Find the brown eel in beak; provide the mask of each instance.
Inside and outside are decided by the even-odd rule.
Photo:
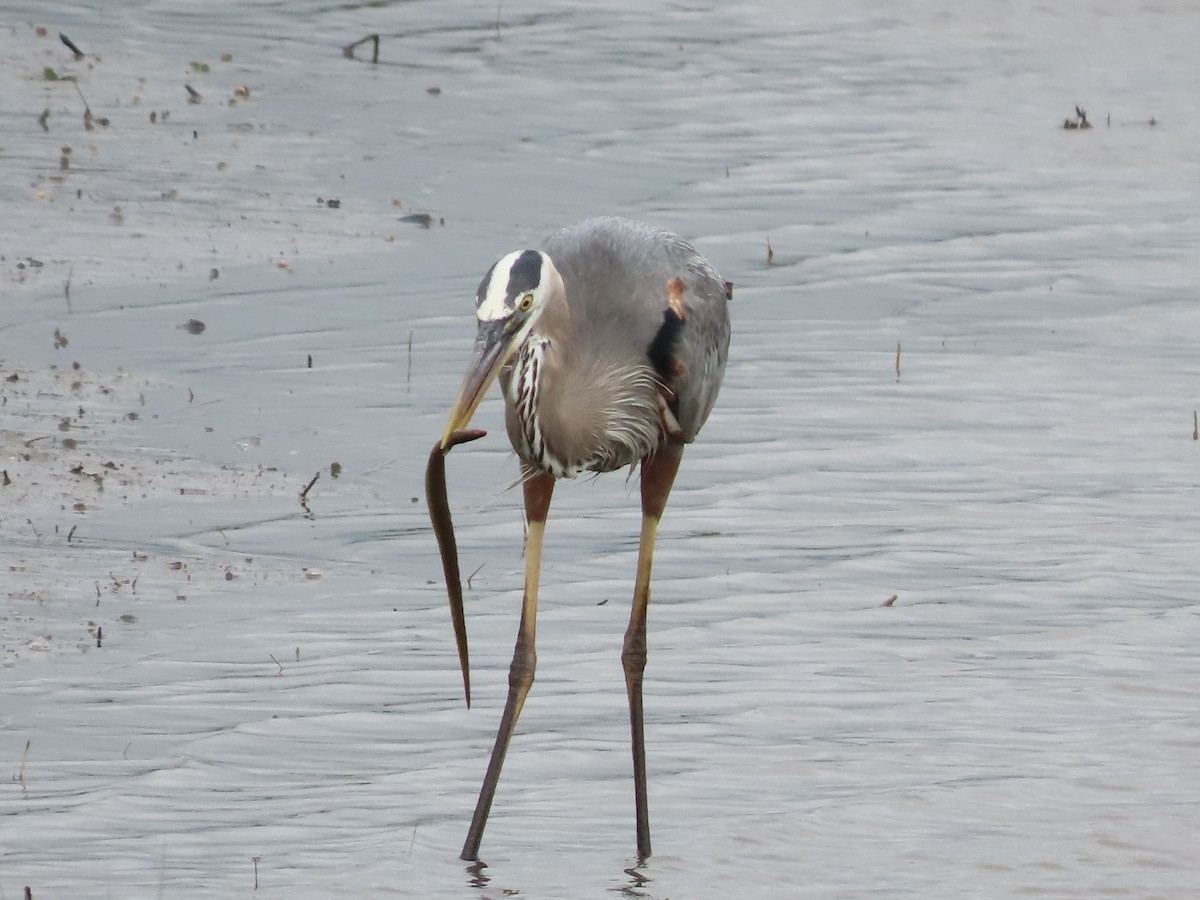
[[[449,506],[445,475],[445,456],[455,446],[485,437],[486,431],[475,429],[461,429],[451,433],[436,443],[431,451],[426,470],[425,484],[427,501],[431,520],[440,550],[459,658],[463,676],[466,705],[470,708],[470,687],[468,649],[461,580],[456,542]]]

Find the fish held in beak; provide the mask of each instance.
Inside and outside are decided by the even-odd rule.
[[[486,431],[466,428],[483,398],[516,348],[515,321],[506,319],[480,322],[470,363],[452,408],[443,437],[432,447],[426,470],[426,492],[427,502],[442,561],[459,658],[463,677],[466,706],[470,707],[469,661],[461,581],[456,542],[449,506],[445,474],[445,457],[454,446],[476,440],[486,435]]]
[[[487,433],[482,430],[458,430],[434,444],[427,464],[425,482],[428,508],[442,560],[452,619],[463,678],[466,704],[470,708],[469,658],[461,580],[456,543],[449,506],[445,475],[445,456],[454,446],[484,437]]]

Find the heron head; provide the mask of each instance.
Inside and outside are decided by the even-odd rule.
[[[478,330],[470,362],[452,409],[442,441],[442,448],[448,447],[451,435],[467,426],[476,409],[494,380],[532,330],[552,297],[564,295],[561,277],[548,255],[538,250],[523,250],[509,253],[496,262],[484,277],[477,292],[476,307]]]

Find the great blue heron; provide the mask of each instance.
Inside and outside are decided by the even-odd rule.
[[[596,218],[554,233],[539,250],[522,250],[503,256],[484,276],[476,297],[478,328],[473,354],[440,444],[434,446],[427,483],[431,512],[447,566],[447,577],[468,704],[469,678],[460,586],[444,483],[444,455],[452,445],[483,435],[464,430],[492,382],[499,376],[506,403],[506,428],[521,465],[527,531],[524,595],[505,708],[461,858],[475,861],[512,732],[534,678],[536,613],[544,527],[556,479],[640,464],[642,523],[632,608],[622,655],[630,711],[639,858],[650,856],[641,684],[646,660],[646,623],[655,535],[686,443],[692,442],[711,411],[722,381],[730,336],[727,304],[732,288],[692,246],[675,235],[618,218]]]

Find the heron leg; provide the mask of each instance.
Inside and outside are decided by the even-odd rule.
[[[490,810],[507,750],[525,699],[533,682],[536,663],[535,632],[541,554],[544,529],[554,485],[554,476],[544,473],[526,474],[523,485],[528,532],[525,553],[525,584],[520,623],[509,676],[509,692],[484,780],[461,856],[465,860],[477,860],[479,847]]]
[[[653,553],[657,527],[667,501],[682,455],[682,444],[667,442],[643,462],[641,469],[642,521],[635,586],[629,625],[625,635],[622,659],[629,701],[635,793],[638,856],[642,862],[651,855],[646,775],[642,691],[643,674],[647,656],[646,627]]]

